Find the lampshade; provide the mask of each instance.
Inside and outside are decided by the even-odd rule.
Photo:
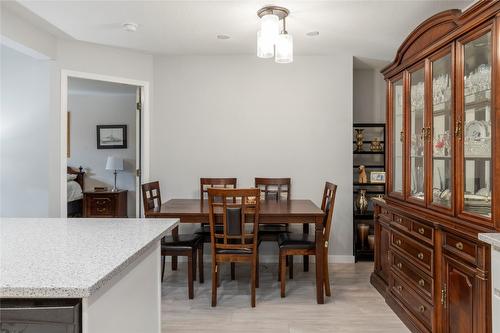
[[[107,157],[106,170],[119,170],[119,171],[123,170],[123,159],[118,157],[112,156]]]
[[[260,58],[272,58],[274,55],[274,45],[273,41],[269,38],[267,38],[263,35],[261,31],[257,31],[257,56]]]
[[[276,44],[275,57],[275,63],[289,63],[293,62],[293,40],[292,36],[286,33],[281,33],[278,37]]]
[[[265,39],[270,41],[273,45],[274,44],[278,36],[280,31],[280,27],[279,18],[277,15],[271,14],[266,15],[262,16],[261,21],[261,34]]]

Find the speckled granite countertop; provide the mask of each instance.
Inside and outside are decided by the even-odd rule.
[[[50,219],[33,218],[19,219],[1,218],[0,223],[0,297],[45,298],[83,298],[89,296],[108,282],[171,230],[178,224],[178,219]]]
[[[497,247],[500,247],[500,233],[480,233],[478,237],[478,238],[484,242]]]

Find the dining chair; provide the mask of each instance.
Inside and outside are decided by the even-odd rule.
[[[236,188],[237,184],[237,178],[200,178],[200,200],[201,204],[208,195],[208,188]],[[207,223],[202,223],[200,229],[195,232],[202,236],[202,243],[211,243],[210,232],[210,228],[207,220]],[[235,276],[236,268],[233,262],[231,265],[231,279],[235,281]],[[216,227],[220,233],[222,229],[220,223],[216,223]],[[203,246],[201,246],[202,255],[203,253]]]
[[[278,236],[279,252],[279,271],[281,286],[281,297],[285,297],[285,288],[286,258],[295,255],[316,255],[316,241],[314,235],[287,233],[283,233]],[[323,222],[324,247],[321,248],[324,252],[322,263],[315,263],[318,265],[323,264],[325,295],[331,297],[328,268],[328,251],[329,237],[331,229],[337,185],[326,181],[321,207],[325,214]],[[289,263],[289,271],[290,277],[293,277],[293,265]]]
[[[246,262],[251,264],[251,306],[255,307],[255,300],[256,288],[258,285],[258,231],[259,229],[260,189],[228,189],[208,188],[209,218],[209,222],[212,252],[212,301],[211,305],[215,307],[217,303],[217,290],[219,278],[219,264],[225,262],[236,263]],[[216,228],[219,216],[222,223],[222,230]]]
[[[197,253],[198,254],[199,276],[199,282],[204,283],[203,264],[203,244],[202,237],[198,234],[182,234],[178,235],[166,236],[161,241],[161,255],[162,259],[161,280],[163,282],[165,267],[165,256],[186,256],[188,260],[188,295],[189,299],[193,299],[194,296],[193,283],[196,279]],[[148,211],[156,209],[161,206],[161,200],[160,185],[158,181],[153,182],[142,184],[142,189],[143,203],[146,217]]]
[[[255,177],[255,187],[261,189],[261,200],[290,200],[291,192],[291,178],[263,178]],[[277,241],[280,233],[289,232],[289,224],[261,224],[259,228],[259,239],[263,241]],[[309,256],[305,255],[303,258],[303,268],[306,273],[309,269]],[[303,234],[309,234],[309,224],[305,223],[303,225]],[[293,266],[293,259],[290,258],[291,263]],[[288,260],[287,265],[290,263]]]

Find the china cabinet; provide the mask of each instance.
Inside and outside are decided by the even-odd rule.
[[[420,24],[406,39],[398,50],[394,61],[382,71],[387,83],[387,195],[382,199],[374,199],[375,267],[371,279],[372,283],[384,296],[387,302],[412,332],[486,332],[491,332],[492,316],[490,246],[478,239],[478,233],[494,232],[500,230],[500,100],[500,50],[500,1],[479,1],[464,11],[450,10],[439,13]]]

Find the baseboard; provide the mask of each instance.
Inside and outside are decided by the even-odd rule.
[[[355,258],[351,255],[329,255],[328,259],[329,263],[355,263]],[[259,259],[261,263],[278,263],[278,255],[260,255]],[[294,263],[302,263],[303,257],[301,256],[294,256]],[[211,255],[204,255],[204,261],[209,263],[211,259]],[[179,257],[178,260],[180,262],[186,262],[188,257]],[[309,256],[311,264],[315,262],[315,256]],[[169,262],[171,261],[171,257],[166,257],[166,261]]]

